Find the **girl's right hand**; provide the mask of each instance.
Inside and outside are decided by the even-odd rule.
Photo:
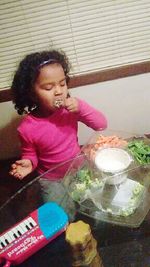
[[[66,109],[70,112],[77,112],[79,108],[79,104],[77,98],[74,97],[70,97],[65,100],[65,105]]]
[[[31,160],[27,159],[23,159],[21,160],[17,160],[13,165],[12,163],[10,174],[14,176],[16,178],[20,180],[21,180],[26,176],[32,172],[33,168]]]

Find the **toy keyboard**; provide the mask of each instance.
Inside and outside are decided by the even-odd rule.
[[[47,244],[63,232],[64,232],[68,223],[68,217],[64,210],[54,202],[50,202],[43,205],[36,210],[31,213],[23,220],[16,224],[11,228],[3,233],[0,237],[0,264],[4,267],[8,267],[12,264],[17,265],[21,263],[29,257]]]

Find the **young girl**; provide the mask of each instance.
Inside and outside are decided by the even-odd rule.
[[[48,174],[45,178],[47,179],[44,184],[46,189],[48,181],[53,180],[57,181],[64,177],[70,163],[62,165],[65,162],[76,157],[80,152],[80,147],[78,143],[77,130],[78,132],[78,120],[95,130],[101,130],[106,128],[107,124],[105,116],[99,111],[92,107],[84,101],[70,96],[68,90],[69,75],[68,75],[70,68],[68,60],[65,54],[55,50],[38,53],[34,53],[26,56],[21,62],[15,74],[11,88],[13,95],[13,100],[16,109],[19,114],[26,114],[18,128],[18,132],[21,144],[22,155],[20,160],[17,160],[12,166],[10,173],[15,177],[20,180],[36,169],[39,174],[42,174],[49,170]]]

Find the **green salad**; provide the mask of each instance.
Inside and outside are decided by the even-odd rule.
[[[82,199],[85,195],[86,191],[96,187],[99,188],[103,186],[104,182],[99,180],[100,179],[96,178],[93,181],[92,179],[92,175],[90,170],[86,169],[82,169],[78,171],[75,178],[76,182],[75,187],[72,193],[72,198],[76,201],[81,201]]]
[[[133,140],[128,143],[128,148],[133,157],[141,164],[149,164],[150,162],[150,146],[146,144],[145,144],[143,140]]]
[[[74,200],[80,203],[84,200],[90,198],[93,202],[93,198],[89,196],[96,196],[94,195],[95,191],[99,196],[103,191],[104,183],[105,185],[105,181],[106,180],[97,178],[93,179],[91,171],[86,168],[79,170],[74,178],[75,182],[71,195]],[[140,202],[141,194],[143,194],[144,186],[137,182],[135,182],[135,185],[131,191],[131,196],[127,204],[121,207],[118,206],[117,211],[116,213],[116,208],[114,212],[113,208],[114,206],[110,204],[107,208],[103,209],[102,206],[100,209],[104,212],[110,213],[110,214],[114,215],[123,216],[125,217],[130,215],[133,214]],[[100,205],[96,205],[95,201],[94,200],[93,204],[99,208]],[[117,207],[117,203],[116,205],[115,207]],[[132,181],[129,179],[128,179],[128,180]],[[101,203],[96,203],[99,204]]]

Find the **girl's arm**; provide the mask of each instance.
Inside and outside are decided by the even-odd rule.
[[[89,127],[95,130],[105,130],[103,129],[107,128],[107,120],[104,114],[100,111],[96,109],[84,101],[77,98],[73,98],[71,97],[66,100],[66,107],[69,112],[77,112],[78,116],[78,120],[82,122],[88,126]]]
[[[26,159],[30,160],[32,164],[33,170],[36,169],[38,163],[38,159],[35,146],[33,140],[32,142],[32,138],[30,138],[31,134],[29,131],[29,133],[25,133],[25,134],[20,131],[19,132],[19,137],[21,145],[21,159]]]
[[[22,153],[21,159],[16,161],[11,167],[10,174],[14,176],[16,178],[21,180],[22,179],[29,174],[37,167],[38,161],[36,150],[30,139],[27,135],[24,134],[19,131],[19,137],[21,144],[21,155]]]

